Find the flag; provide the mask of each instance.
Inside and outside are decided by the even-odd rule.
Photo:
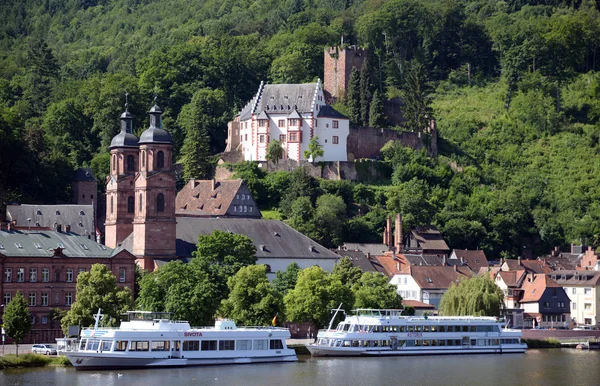
[[[277,322],[277,316],[276,314],[272,320],[272,325],[275,326],[276,326]]]

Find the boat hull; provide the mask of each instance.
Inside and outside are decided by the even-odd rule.
[[[501,347],[497,346],[464,348],[460,347],[454,348],[406,348],[398,350],[384,349],[373,349],[338,347],[332,347],[313,345],[308,345],[307,348],[310,352],[312,356],[323,356],[321,357],[332,356],[338,357],[345,356],[407,356],[430,355],[451,355],[474,354],[496,354],[525,353],[527,350],[527,345],[524,344],[520,345],[512,345],[509,347]]]
[[[288,355],[265,356],[249,357],[223,357],[201,358],[160,358],[144,357],[118,356],[79,352],[66,353],[67,358],[70,360],[76,370],[99,370],[122,369],[147,368],[176,367],[215,365],[247,364],[258,363],[296,362],[298,357],[293,352]]]

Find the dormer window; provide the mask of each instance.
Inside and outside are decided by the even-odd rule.
[[[268,126],[267,122],[269,122],[265,119],[261,119],[257,121],[259,122],[258,123],[259,127],[266,127]]]
[[[288,120],[289,126],[299,126],[299,119],[295,118],[291,118]]]
[[[426,279],[428,283],[433,283],[432,279],[429,277],[426,278]]]

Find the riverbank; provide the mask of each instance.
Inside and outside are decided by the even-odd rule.
[[[60,356],[49,356],[38,354],[26,353],[28,354],[22,354],[18,356],[11,354],[0,356],[0,369],[13,368],[33,367],[54,366],[72,366],[66,357]]]

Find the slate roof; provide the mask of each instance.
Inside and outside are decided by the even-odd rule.
[[[411,266],[442,266],[443,264],[442,260],[439,255],[423,254],[415,254],[403,253],[402,255]]]
[[[435,226],[432,225],[428,226],[420,226],[416,228],[411,230],[412,237],[418,242],[420,248],[424,250],[444,250],[449,251],[449,247],[444,240],[439,230]]]
[[[87,181],[90,182],[97,182],[97,180],[91,168],[79,168],[74,172],[73,176],[72,181],[77,182]]]
[[[456,255],[458,261],[460,262],[462,257],[462,264],[466,265],[474,272],[479,272],[482,268],[486,268],[490,266],[483,250],[463,250],[455,249],[451,255]],[[450,262],[455,259],[449,259],[446,261]]]
[[[114,250],[103,245],[96,243],[94,239],[72,233],[59,232],[51,230],[33,230],[31,231],[19,229],[20,230],[0,230],[0,254],[9,257],[53,257],[55,249],[62,248],[62,253],[68,257],[91,258],[109,258],[115,254]]]
[[[538,260],[516,259],[506,259],[505,263],[509,270],[520,270],[525,269],[529,273],[548,273],[552,271],[551,267],[543,261]]]
[[[317,89],[319,83],[308,83],[304,84],[265,84],[261,93],[254,113],[257,114],[263,111],[271,113],[281,113],[288,114],[295,110],[301,113],[306,113],[311,112]]]
[[[434,267],[426,266],[410,266],[410,273],[413,278],[421,289],[448,289],[452,283],[458,283],[462,277],[471,277],[473,274],[470,269],[463,267],[433,266]]]
[[[322,117],[326,117],[340,119],[350,119],[330,106],[328,105],[324,105],[319,108],[319,111],[317,115],[318,118]]]
[[[560,253],[556,256],[547,256],[543,258],[550,267],[555,270],[575,270],[580,261],[584,254],[576,253],[578,254],[564,253]]]
[[[239,179],[235,180],[222,180],[214,181],[215,189],[213,190],[213,180],[190,180],[178,193],[176,199],[176,209],[177,215],[218,216],[232,215],[233,216],[239,213],[239,217],[255,217],[260,218],[261,214],[256,204],[252,198],[244,201],[244,205],[250,205],[254,208],[252,212],[237,212],[228,214],[228,210],[240,189],[245,184],[243,180]]]
[[[561,270],[557,271],[554,271],[546,275],[563,287],[568,286],[578,287],[579,286],[585,287],[596,286],[600,285],[600,271],[592,271],[570,270]]]
[[[199,234],[210,234],[215,230],[227,231],[236,234],[243,234],[252,239],[257,249],[256,254],[257,258],[288,258],[299,259],[308,258],[331,259],[338,260],[340,256],[312,240],[281,221],[273,220],[238,218],[207,218],[177,217],[177,236],[176,253],[178,257],[189,257],[196,247]]]
[[[521,288],[523,289],[523,297],[520,302],[522,303],[533,302],[538,302],[541,298],[547,288],[562,288],[559,284],[552,280],[551,278],[544,274],[529,274],[533,276],[533,280],[529,282],[529,277],[526,277],[522,284]]]
[[[375,256],[379,256],[390,250],[388,246],[384,244],[368,243],[352,243],[346,242],[341,246],[342,250],[347,250],[351,251],[356,250],[361,251],[365,254],[369,253],[370,255]]]
[[[361,251],[349,251],[337,250],[336,253],[343,257],[348,257],[354,266],[360,268],[364,272],[374,272],[385,273],[385,270],[381,263],[376,259],[374,257],[370,259]]]
[[[32,229],[39,227],[55,229],[57,225],[61,225],[64,231],[66,225],[71,225],[71,232],[81,235],[95,235],[94,220],[94,211],[92,205],[41,205],[23,204],[21,205],[7,205],[7,213],[6,217],[7,221],[17,221],[17,226],[22,227],[29,227],[30,224]],[[31,218],[31,222],[27,221]]]

